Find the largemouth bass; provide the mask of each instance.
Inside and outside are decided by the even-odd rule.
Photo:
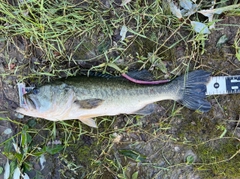
[[[162,85],[144,85],[136,84],[120,77],[116,78],[90,77],[83,76],[75,77],[59,80],[51,84],[47,84],[33,90],[23,96],[26,105],[23,107],[19,107],[16,111],[25,115],[42,118],[53,121],[57,121],[73,119],[78,119],[84,123],[92,127],[98,127],[92,118],[100,116],[111,116],[121,114],[135,114],[146,115],[150,114],[154,111],[154,107],[153,103],[162,100],[172,100],[180,102],[189,109],[198,110],[205,112],[209,111],[211,106],[209,102],[205,99],[206,85],[210,78],[210,73],[202,70],[198,70],[178,77],[166,84]]]

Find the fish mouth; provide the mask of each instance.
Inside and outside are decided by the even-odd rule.
[[[27,106],[34,109],[37,109],[38,107],[36,100],[34,98],[30,98],[30,96],[29,95],[25,95],[23,96],[26,106]]]

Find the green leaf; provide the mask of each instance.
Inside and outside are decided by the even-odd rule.
[[[27,124],[30,128],[34,127],[37,123],[35,119],[31,119],[33,120],[29,120]]]
[[[39,157],[43,154],[46,153],[46,150],[43,150],[42,148],[42,150],[38,152],[32,153],[33,156]]]
[[[23,165],[24,170],[31,171],[29,170],[33,169],[33,164],[32,164],[28,162],[24,162]]]
[[[161,71],[166,74],[167,72],[166,63],[165,65],[161,59],[159,59],[158,62],[158,66]]]
[[[10,176],[12,176],[14,171],[17,166],[17,162],[14,160],[15,161],[11,161],[10,164]]]
[[[222,138],[226,135],[227,131],[226,127],[222,125],[217,126],[217,129],[223,131],[219,138]]]
[[[132,179],[137,179],[138,177],[138,171],[136,171],[136,172],[132,174]]]
[[[193,163],[194,163],[194,159],[195,161],[194,156],[190,155],[188,157],[187,155],[186,162],[188,165],[189,165]]]
[[[216,47],[219,48],[228,40],[228,38],[225,34],[221,36],[218,41]]]
[[[15,157],[13,153],[11,152],[2,152],[2,154],[6,156],[9,160],[11,160],[15,159]]]
[[[31,142],[32,138],[27,132],[28,127],[29,126],[25,125],[22,130],[21,135],[21,145],[22,147],[26,146]]]
[[[18,153],[15,153],[14,157],[15,155],[15,159],[19,160],[17,161],[22,161],[23,157],[23,155]]]
[[[145,161],[146,157],[141,154],[138,153],[132,150],[122,149],[123,150],[119,150],[119,153],[127,157],[136,161],[137,162],[141,162]]]
[[[3,167],[0,167],[0,175],[1,175],[3,171]]]
[[[6,142],[4,146],[4,152],[6,153],[10,153],[12,148],[12,141],[10,140]]]
[[[240,49],[237,54],[236,52],[236,57],[240,62]]]
[[[63,146],[61,145],[56,145],[52,146],[47,146],[46,148],[46,152],[52,155],[57,153],[61,151],[63,148]]]
[[[116,64],[112,63],[109,63],[106,65],[120,72],[122,71]]]
[[[34,179],[45,179],[45,177],[40,173],[42,172],[36,171],[36,175]]]

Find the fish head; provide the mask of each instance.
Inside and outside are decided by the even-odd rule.
[[[16,112],[18,112],[22,114],[30,116],[43,118],[51,120],[58,120],[54,118],[56,116],[64,110],[71,107],[70,105],[73,103],[74,99],[74,93],[72,89],[68,88],[66,84],[57,85],[53,85],[49,84],[50,85],[45,85],[39,88],[35,88],[29,92],[23,95],[24,102],[23,106],[16,109]]]

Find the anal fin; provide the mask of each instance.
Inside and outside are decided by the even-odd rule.
[[[156,104],[152,104],[154,103],[150,104],[147,105],[141,109],[133,113],[136,114],[143,115],[146,116],[144,115],[149,115],[154,112],[155,108],[156,108]]]

